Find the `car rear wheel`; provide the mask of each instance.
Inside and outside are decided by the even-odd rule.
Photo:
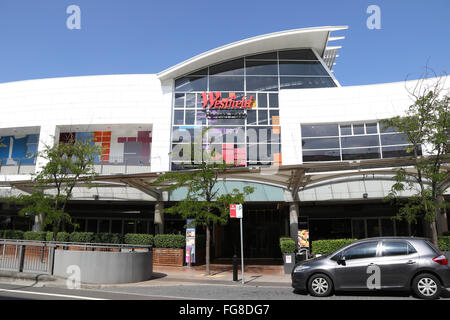
[[[319,297],[325,297],[330,295],[332,291],[333,287],[333,284],[330,278],[324,274],[316,274],[311,277],[308,282],[308,290],[311,295]]]
[[[433,274],[421,274],[414,278],[413,283],[413,291],[419,298],[424,299],[435,299],[439,298],[441,291],[441,286],[440,282]]]

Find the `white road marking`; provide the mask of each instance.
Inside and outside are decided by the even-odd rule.
[[[81,296],[67,295],[51,293],[38,292],[24,291],[20,290],[0,289],[0,292],[6,292],[24,294],[51,296],[56,297],[67,298],[71,298],[87,300],[106,300],[108,299],[99,298],[87,297]]]

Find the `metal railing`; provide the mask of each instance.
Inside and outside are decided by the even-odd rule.
[[[112,252],[126,252],[151,251],[152,246],[123,244],[108,244],[86,243],[42,241],[20,240],[0,239],[0,270],[30,273],[53,274],[55,250],[93,251]]]
[[[36,165],[35,163],[36,159],[34,158],[16,158],[12,159],[0,159],[0,175],[22,175],[31,174],[35,173],[35,169]]]

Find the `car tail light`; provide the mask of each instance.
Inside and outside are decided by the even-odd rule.
[[[445,255],[441,255],[439,256],[438,256],[432,259],[435,262],[439,263],[441,265],[448,265],[448,260]]]

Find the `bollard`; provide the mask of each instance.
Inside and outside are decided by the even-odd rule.
[[[234,254],[233,259],[233,281],[238,281],[238,258],[236,254]]]

